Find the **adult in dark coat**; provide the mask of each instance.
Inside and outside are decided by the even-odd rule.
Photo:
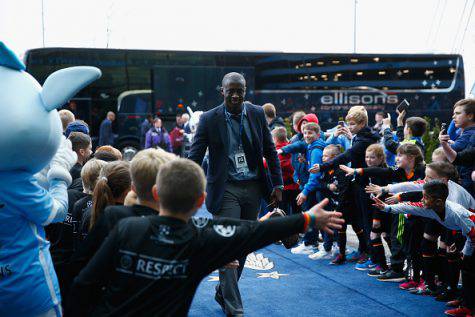
[[[279,160],[262,108],[244,101],[246,89],[246,83],[244,77],[237,73],[230,73],[224,76],[221,90],[224,97],[224,103],[204,113],[201,117],[188,158],[201,165],[207,148],[209,152],[209,163],[207,173],[207,193],[206,206],[213,215],[251,220],[256,220],[261,198],[270,194],[270,201],[274,203],[281,201],[283,184]],[[246,259],[241,257],[238,270],[232,269],[220,269],[220,284],[217,288],[216,299],[227,315],[239,316],[243,314],[242,303],[237,283],[240,276]],[[263,157],[265,157],[268,165],[268,174],[264,168]]]

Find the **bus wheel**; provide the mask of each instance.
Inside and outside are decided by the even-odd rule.
[[[132,159],[139,150],[140,152],[140,147],[138,143],[132,142],[125,142],[120,145],[119,148],[121,151],[123,156],[123,160],[129,161],[133,160]]]

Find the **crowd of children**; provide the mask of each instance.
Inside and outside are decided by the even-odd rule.
[[[422,117],[412,117],[405,119],[406,111],[397,112],[397,130],[392,131],[390,115],[378,114],[377,129],[368,127],[368,117],[366,109],[360,105],[350,108],[344,122],[340,121],[338,126],[325,132],[320,131],[317,118],[314,114],[294,113],[293,127],[296,133],[291,140],[291,144],[277,147],[281,160],[290,154],[294,175],[293,180],[298,186],[300,192],[295,199],[298,206],[293,206],[291,212],[298,212],[326,198],[330,200],[330,206],[343,214],[345,225],[332,236],[322,232],[321,238],[317,230],[310,230],[290,252],[297,254],[304,254],[313,260],[330,260],[329,264],[340,265],[346,262],[355,262],[355,269],[363,271],[380,281],[400,283],[399,288],[417,295],[429,295],[451,307],[445,313],[451,316],[470,316],[475,314],[475,268],[472,253],[475,242],[474,186],[475,106],[475,99],[464,99],[454,105],[452,126],[459,130],[450,134],[443,128],[439,136],[441,146],[432,153],[432,163],[425,165],[425,147],[422,137],[426,132],[428,124]],[[350,223],[358,239],[358,251],[348,252],[346,230]],[[290,201],[283,204],[289,207]]]
[[[279,206],[288,216],[281,212],[265,216],[258,222],[225,219],[191,218],[205,201],[205,177],[200,166],[159,149],[146,149],[136,154],[130,162],[124,161],[120,151],[110,146],[102,146],[93,153],[86,122],[75,121],[64,124],[63,129],[77,155],[77,162],[70,171],[72,182],[68,189],[68,209],[65,221],[47,226],[46,231],[62,297],[61,304],[67,316],[106,315],[186,315],[199,282],[210,272],[277,240],[289,242],[288,237],[301,233],[301,243],[295,241],[291,253],[308,255],[311,260],[327,260],[332,266],[354,261],[355,268],[383,282],[400,282],[399,288],[414,294],[432,296],[450,306],[446,314],[452,316],[475,316],[475,213],[474,185],[475,99],[464,99],[454,105],[453,126],[460,130],[450,135],[444,129],[439,136],[441,146],[432,153],[432,163],[425,164],[425,146],[422,138],[428,123],[420,117],[411,117],[404,121],[406,111],[397,114],[397,131],[392,131],[390,117],[381,119],[377,130],[369,127],[367,110],[361,106],[351,107],[344,121],[328,131],[321,131],[317,115],[295,112],[292,119],[295,133],[289,141],[286,127],[278,126],[271,131],[281,165],[284,186],[283,199]],[[347,230],[349,224],[358,238],[358,249],[350,252],[347,246]]]

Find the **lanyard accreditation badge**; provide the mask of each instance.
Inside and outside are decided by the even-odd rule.
[[[234,161],[237,173],[247,173],[250,171],[249,170],[244,150],[242,142],[243,125],[244,115],[244,108],[242,113],[241,111],[241,117],[239,130],[238,141],[239,141],[237,150],[235,150],[234,155]],[[234,135],[234,130],[232,127],[232,123],[230,120],[230,116],[228,115],[227,117],[230,122],[231,126],[231,130],[232,130]]]

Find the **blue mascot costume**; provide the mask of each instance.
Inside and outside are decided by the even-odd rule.
[[[71,149],[71,144],[62,134],[61,122],[56,108],[62,106],[80,90],[101,76],[100,69],[84,66],[67,68],[55,72],[48,77],[42,87],[32,76],[25,72],[25,65],[0,41],[0,244],[0,316],[61,316],[61,302],[60,293],[49,250],[49,243],[45,238],[44,226],[54,222],[64,221],[68,207],[67,188],[71,181],[69,171],[76,161],[76,155]],[[34,175],[43,170],[47,181],[46,189],[40,185]]]

